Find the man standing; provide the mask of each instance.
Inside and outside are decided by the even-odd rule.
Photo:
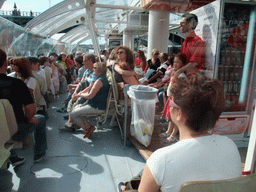
[[[185,72],[187,76],[188,75],[191,75],[205,69],[204,62],[204,43],[200,37],[196,35],[194,30],[197,26],[198,22],[198,18],[195,14],[187,13],[183,15],[183,19],[180,23],[180,29],[182,33],[185,33],[185,40],[182,45],[180,50],[180,54],[181,53],[185,54],[187,58],[187,64],[183,67],[178,70],[175,74],[176,79],[180,74]]]
[[[13,108],[17,123],[18,127],[18,131],[12,136],[12,140],[17,141],[22,141],[26,139],[30,133],[35,132],[34,135],[35,144],[34,149],[34,161],[38,162],[45,156],[47,147],[46,138],[46,130],[45,125],[41,125],[44,121],[39,120],[35,115],[36,111],[36,105],[35,105],[31,94],[27,86],[22,80],[6,76],[7,64],[7,59],[6,61],[7,56],[5,52],[0,48],[0,99],[8,99]],[[10,159],[11,163],[15,166],[24,163],[25,159],[17,156],[14,150],[12,150]],[[39,119],[44,118],[41,114]]]

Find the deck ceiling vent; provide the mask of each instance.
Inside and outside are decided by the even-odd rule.
[[[156,11],[160,11],[179,12],[186,12],[191,11],[210,3],[216,0],[141,0],[141,4],[144,9]]]

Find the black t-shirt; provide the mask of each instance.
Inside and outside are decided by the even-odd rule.
[[[13,108],[15,115],[16,119],[18,123],[22,122],[26,122],[26,119],[23,110],[23,106],[33,103],[33,99],[28,88],[24,82],[22,80],[6,76],[5,74],[0,74],[0,99],[8,99]]]
[[[148,60],[148,64],[149,68],[148,66],[149,69],[157,70],[157,69],[161,64],[160,60],[158,57],[154,65],[152,63],[152,59],[150,59]]]

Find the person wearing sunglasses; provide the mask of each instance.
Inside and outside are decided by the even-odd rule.
[[[147,61],[148,65],[146,69],[145,68],[146,72],[148,69],[157,70],[157,69],[161,64],[159,57],[159,50],[157,49],[153,49],[152,52],[152,58]]]
[[[122,83],[127,84],[137,85],[138,84],[138,80],[136,72],[134,70],[134,58],[133,53],[129,47],[123,46],[117,46],[115,50],[116,57],[116,61],[113,66],[113,70],[114,76],[117,82],[121,88],[123,87]]]
[[[175,144],[159,149],[153,153],[147,161],[144,169],[138,191],[141,192],[156,192],[160,190],[166,192],[178,191],[182,184],[189,181],[222,180],[240,177],[242,173],[241,166],[241,160],[239,152],[234,142],[225,136],[210,134],[211,130],[215,127],[216,122],[219,118],[220,114],[224,111],[224,103],[223,84],[218,80],[214,80],[207,76],[200,74],[196,74],[191,76],[176,78],[171,90],[172,98],[169,100],[170,114],[171,119],[178,127],[180,135],[180,140]]]

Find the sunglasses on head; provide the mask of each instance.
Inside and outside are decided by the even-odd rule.
[[[169,102],[169,106],[171,107],[180,108],[170,97]]]
[[[159,53],[155,53],[154,55],[159,55]]]

